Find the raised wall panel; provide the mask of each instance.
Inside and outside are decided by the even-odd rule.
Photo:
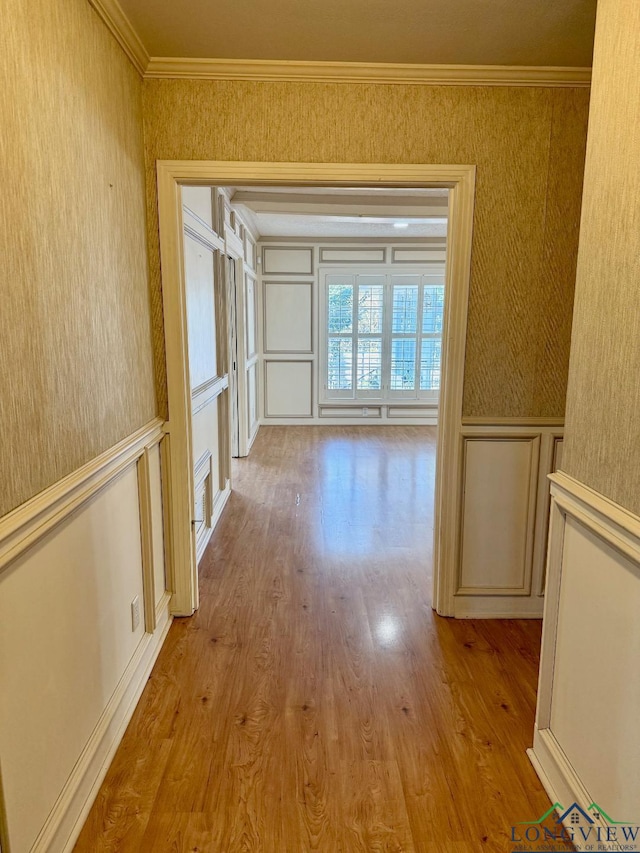
[[[255,242],[247,230],[245,230],[244,242],[245,250],[244,254],[246,263],[250,270],[256,270],[256,259],[257,247]]]
[[[420,418],[431,419],[438,416],[438,405],[428,406],[396,406],[390,405],[388,408],[388,418]]]
[[[149,474],[151,487],[150,492],[152,523],[152,537],[155,603],[156,607],[164,597],[167,586],[165,563],[165,548],[163,528],[164,524],[161,457],[160,444],[149,449]]]
[[[212,203],[212,191],[211,187],[185,186],[181,188],[183,204],[211,228],[214,229],[214,223]]]
[[[276,282],[265,282],[263,303],[264,317],[264,353],[312,353],[313,317],[312,302],[313,286],[311,282],[284,283]]]
[[[213,497],[212,456],[211,451],[207,452],[198,463],[194,475],[194,512],[193,519],[196,538],[196,549],[198,561],[202,555],[211,534],[212,526]]]
[[[189,357],[189,365],[191,386],[193,390],[216,376],[217,368],[215,324],[214,263],[214,253],[189,235],[185,234],[184,247]]]
[[[262,262],[262,271],[264,275],[270,274],[287,275],[313,275],[313,249],[309,247],[263,247]]]
[[[616,820],[637,820],[640,801],[640,738],[637,733],[640,716],[640,680],[637,676],[640,653],[640,631],[637,626],[640,609],[640,567],[569,516],[565,524],[551,707],[551,731],[578,775],[586,783],[590,795]]]
[[[249,429],[249,438],[252,434],[256,425],[258,417],[257,390],[257,370],[258,368],[257,363],[251,366],[247,372],[248,417]]]
[[[12,851],[28,851],[52,809],[143,637],[144,620],[132,631],[130,602],[137,596],[143,612],[143,591],[138,481],[134,464],[29,549],[0,575],[0,753],[2,757],[3,787]]]
[[[508,437],[504,436],[468,437],[464,440],[462,483],[463,487],[458,594],[526,596],[530,594],[535,520],[535,502],[538,476],[539,436]]]
[[[218,398],[215,398],[193,416],[192,429],[193,438],[192,451],[195,466],[209,453],[213,456],[214,483],[218,482],[218,476],[219,454],[218,450],[219,438]]]
[[[368,248],[363,246],[350,248],[320,247],[320,263],[331,263],[335,262],[342,263],[385,263],[386,252],[385,248]]]
[[[351,419],[358,418],[364,423],[369,420],[374,420],[382,418],[382,408],[379,406],[339,406],[321,405],[319,408],[319,416],[322,418],[342,418]],[[362,413],[366,407],[366,415]]]
[[[257,284],[254,278],[249,275],[245,275],[246,303],[246,358],[249,359],[255,355],[257,350],[257,304],[256,295]]]
[[[313,361],[274,361],[265,361],[265,417],[313,417],[313,382],[312,377]]]
[[[563,438],[557,437],[554,442],[554,459],[553,470],[554,472],[560,470],[562,466],[563,442]]]
[[[444,245],[441,247],[437,247],[420,249],[410,248],[402,248],[394,247],[392,250],[392,263],[415,263],[444,262],[446,259],[446,249]]]

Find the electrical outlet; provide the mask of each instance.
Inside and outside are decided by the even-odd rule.
[[[367,417],[368,415],[368,407],[363,407],[362,410],[362,415],[363,417]]]
[[[132,631],[136,630],[140,624],[140,605],[139,598],[140,597],[136,596],[131,603],[131,609]]]

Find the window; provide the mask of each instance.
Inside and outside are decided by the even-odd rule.
[[[323,353],[324,374],[323,383],[325,399],[388,399],[401,398],[437,401],[440,386],[441,348],[444,302],[444,270],[436,273],[380,274],[325,273],[323,281],[324,317]]]

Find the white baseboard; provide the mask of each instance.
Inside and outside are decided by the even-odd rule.
[[[72,850],[131,718],[171,625],[172,619],[168,611],[170,594],[166,593],[158,607],[159,620],[154,634],[145,634],[66,783],[46,822],[33,845],[31,853],[65,853]]]
[[[437,426],[439,420],[435,417],[411,418],[372,418],[362,417],[358,419],[352,418],[330,418],[326,417],[318,418],[263,418],[259,421],[261,426],[367,426],[375,427],[386,426]]]
[[[252,432],[249,438],[247,448],[247,452],[249,452],[258,434],[261,425],[261,421],[256,421],[255,427]]]
[[[558,802],[566,808],[575,801],[586,811],[594,800],[582,783],[578,775],[552,733],[550,729],[536,730],[534,736],[534,745],[532,749],[527,750],[527,754],[547,794],[553,803]]]
[[[214,501],[212,516],[212,530],[215,528],[226,505],[231,495],[231,484],[229,480],[227,480],[224,490],[220,490]]]
[[[454,596],[454,618],[469,619],[542,619],[544,604],[544,599],[539,597],[528,597],[499,599],[501,597],[479,596]]]

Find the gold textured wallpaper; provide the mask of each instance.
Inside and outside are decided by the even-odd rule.
[[[593,101],[586,161],[584,202],[577,275],[575,314],[567,404],[567,427],[562,468],[569,474],[640,516],[640,4],[635,0],[600,0],[595,44]]]
[[[155,159],[169,159],[478,164],[478,170],[464,400],[466,416],[562,417],[564,410],[589,95],[586,89],[418,86],[358,84],[266,83],[165,80],[147,80],[144,84],[144,104],[151,286],[157,390],[161,411],[166,412],[161,290],[158,252]]]
[[[146,250],[141,81],[111,35],[85,0],[8,0],[3,4],[2,95],[0,102],[0,160],[2,175],[0,198],[0,255],[3,261],[0,294],[0,516],[108,448],[155,416],[155,407]]]

